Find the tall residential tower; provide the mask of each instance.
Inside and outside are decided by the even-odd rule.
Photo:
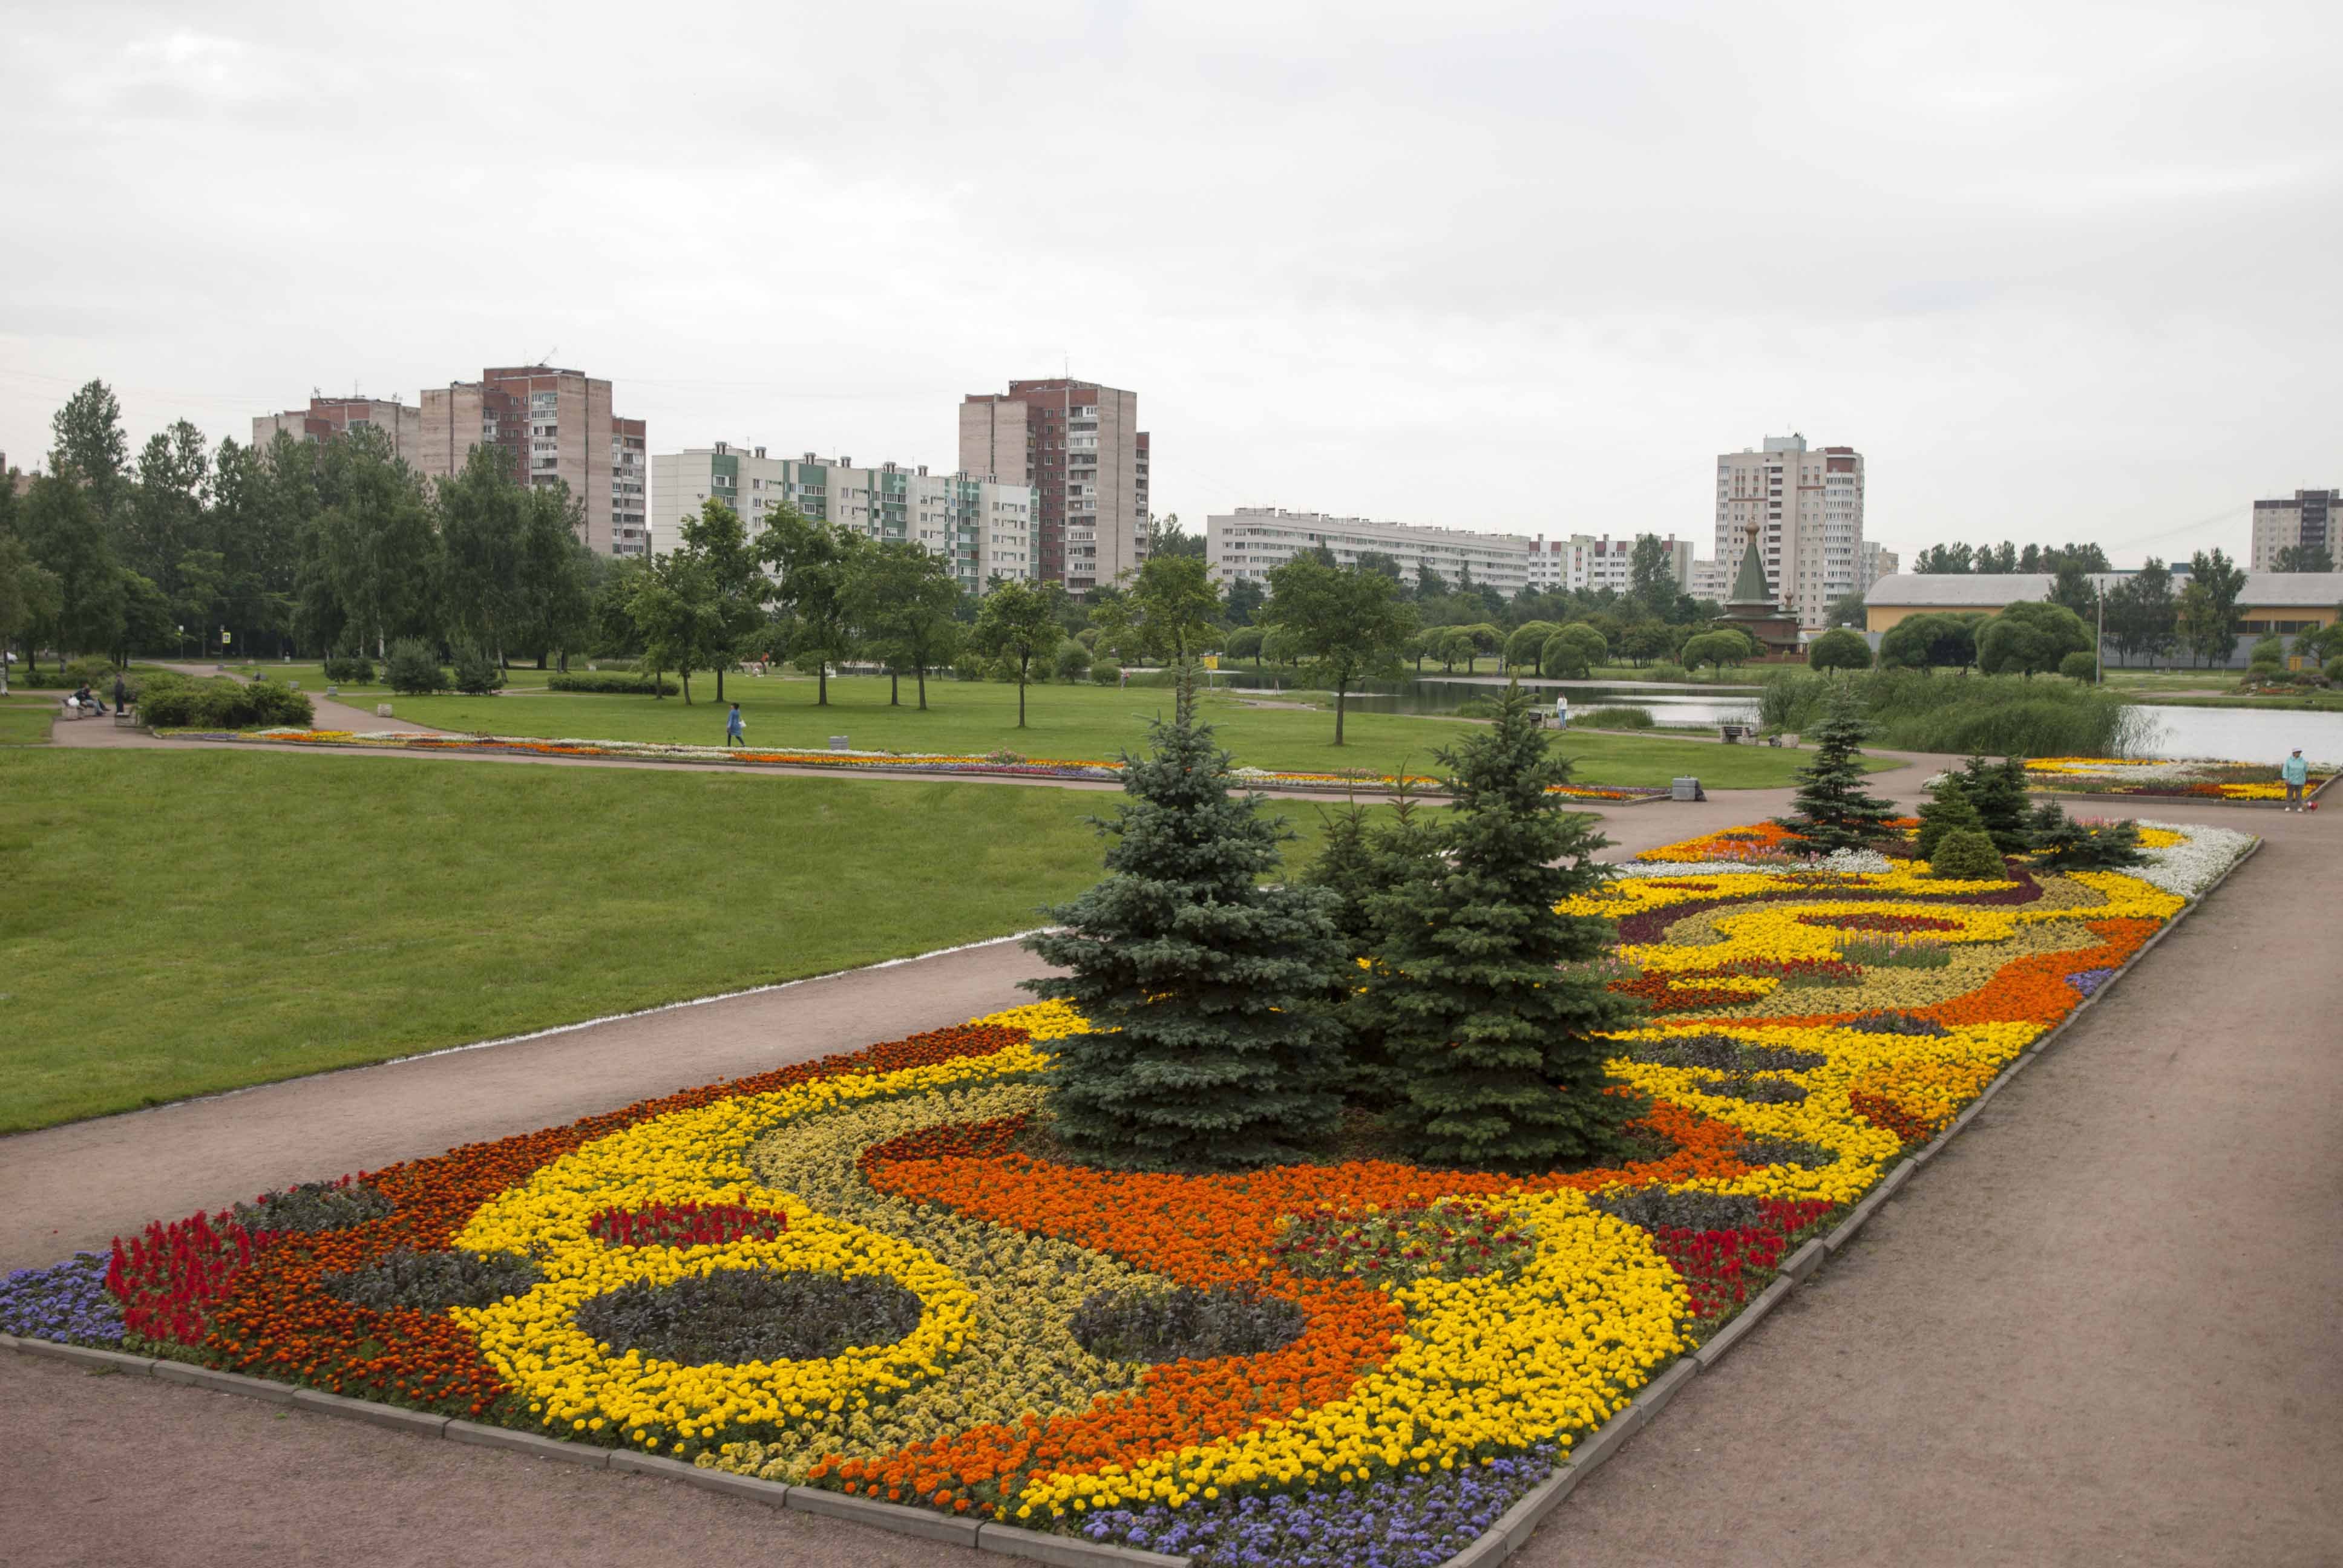
[[[526,485],[566,484],[583,509],[583,542],[597,554],[639,555],[648,552],[648,472],[645,422],[614,416],[611,383],[574,370],[535,366],[486,369],[477,382],[458,382],[423,392],[418,469],[428,477],[446,477],[461,470],[474,447],[501,445],[513,456],[512,472]]]
[[[1059,378],[1010,382],[1007,394],[969,394],[960,405],[959,466],[968,475],[1034,487],[1038,498],[1034,578],[1080,594],[1138,568],[1145,558],[1150,531],[1149,435],[1138,427],[1136,394],[1079,380]]]
[[[1718,456],[1715,509],[1715,559],[1722,563],[1739,562],[1752,538],[1759,542],[1761,564],[1777,603],[1789,609],[1805,630],[1825,628],[1831,602],[1861,588],[1865,483],[1863,457],[1849,446],[1810,449],[1802,435],[1765,438],[1762,449]]]

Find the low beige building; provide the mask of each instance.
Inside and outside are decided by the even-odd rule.
[[[2052,573],[2003,574],[1894,574],[1873,583],[1865,594],[1865,628],[1873,634],[1882,633],[1913,616],[1930,614],[1992,614],[2013,603],[2046,600],[2056,579]],[[2285,573],[2249,571],[2237,604],[2244,616],[2243,635],[2248,638],[2269,634],[2291,635],[2322,628],[2337,620],[2338,601],[2343,601],[2343,573]],[[2102,592],[2110,591],[2132,573],[2090,574],[2090,581]],[[2185,587],[2188,578],[2184,570],[2173,576],[2176,595]]]

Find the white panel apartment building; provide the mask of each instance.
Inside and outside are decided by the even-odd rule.
[[[1607,587],[1624,594],[1633,587],[1632,559],[1638,535],[1614,540],[1609,536],[1575,535],[1550,541],[1539,534],[1531,542],[1529,582],[1533,588],[1559,590],[1595,590]],[[1662,540],[1673,577],[1680,588],[1689,586],[1694,562],[1694,543],[1669,536]]]
[[[960,587],[980,594],[992,578],[1030,579],[1034,574],[1035,491],[1029,484],[1000,482],[963,473],[930,474],[926,467],[907,467],[890,462],[872,467],[856,467],[850,457],[825,458],[809,452],[792,459],[769,457],[766,447],[741,447],[719,441],[711,447],[654,456],[652,548],[670,552],[679,542],[679,526],[710,497],[723,500],[741,517],[751,538],[762,531],[768,516],[788,503],[812,519],[841,524],[875,539],[915,542],[946,559]]]
[[[1765,438],[1762,449],[1718,456],[1715,530],[1716,558],[1731,580],[1751,539],[1760,541],[1760,557],[1777,603],[1792,610],[1803,629],[1823,628],[1830,602],[1862,587],[1865,466],[1861,455],[1849,446],[1810,449],[1802,435]]]
[[[1397,561],[1403,583],[1413,584],[1422,568],[1429,568],[1453,587],[1468,577],[1473,585],[1493,587],[1509,598],[1529,584],[1529,538],[1298,512],[1271,508],[1239,508],[1230,514],[1207,517],[1206,559],[1213,581],[1224,588],[1241,580],[1265,583],[1269,570],[1323,545],[1341,565],[1353,565],[1362,553],[1381,553]]]

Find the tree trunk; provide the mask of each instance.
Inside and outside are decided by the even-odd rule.
[[[1346,695],[1346,679],[1338,678],[1336,688],[1337,704],[1334,744],[1339,747],[1344,744],[1344,727]]]
[[[915,675],[918,695],[918,709],[921,711],[927,710],[924,681],[925,667],[923,662],[917,667]]]
[[[680,672],[681,679],[682,695],[687,706],[691,705],[692,701],[689,689],[689,670],[688,667]]]
[[[1019,677],[1019,713],[1018,729],[1026,728],[1026,679],[1030,659],[1021,659]]]
[[[720,703],[725,700],[724,685],[725,671],[720,662],[716,668],[717,689],[717,700]]]
[[[827,662],[826,658],[818,661],[818,707],[827,707]]]
[[[890,706],[900,706],[900,672],[890,668]]]

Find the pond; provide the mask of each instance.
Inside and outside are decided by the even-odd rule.
[[[2284,760],[2292,749],[2301,748],[2308,760],[2343,764],[2343,713],[2148,705],[2137,705],[2158,727],[2147,749],[2153,755],[2181,758],[2201,757],[2272,765]]]
[[[2276,764],[2298,746],[2312,761],[2343,764],[2343,714],[2137,704],[2155,727],[2146,751],[2154,755]],[[1635,707],[1647,710],[1658,727],[1712,727],[1721,722],[1755,724],[1758,714],[1755,689],[1663,684],[1534,680],[1522,683],[1548,707],[1557,693],[1567,693],[1574,715],[1600,707]],[[1466,700],[1492,696],[1506,683],[1500,677],[1428,678],[1349,696],[1353,709],[1405,714],[1446,714]],[[1295,682],[1247,671],[1221,672],[1215,684],[1266,690]]]

